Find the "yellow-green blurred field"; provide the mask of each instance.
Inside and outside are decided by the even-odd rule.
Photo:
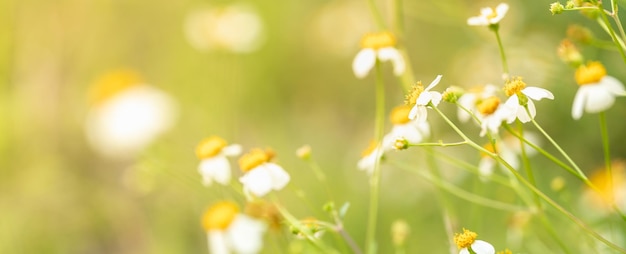
[[[247,149],[273,147],[277,161],[292,176],[288,187],[276,193],[285,207],[298,218],[313,217],[327,219],[322,207],[330,199],[308,166],[295,155],[296,149],[308,143],[312,148],[312,154],[326,175],[336,204],[350,203],[344,226],[362,249],[365,245],[370,177],[355,167],[362,151],[374,136],[374,75],[358,80],[350,69],[362,34],[377,30],[365,0],[231,1],[57,0],[6,0],[0,2],[0,253],[207,253],[207,239],[200,220],[207,206],[219,200],[232,199],[243,205],[244,198],[222,186],[204,187],[197,171],[196,144],[209,135],[218,135]],[[570,115],[575,90],[574,71],[558,59],[556,50],[571,23],[586,26],[602,41],[612,40],[594,21],[574,12],[554,16],[548,11],[550,1],[508,1],[510,11],[499,27],[511,69],[530,85],[552,90],[556,99],[537,102],[537,121],[569,154],[587,174],[603,166],[604,160],[597,115],[588,114],[576,122]],[[412,227],[406,247],[407,253],[449,253],[451,234],[467,227],[502,251],[506,247],[517,253],[562,253],[539,220],[524,221],[511,212],[490,209],[439,191],[431,183],[411,173],[383,163],[377,236],[379,253],[393,253],[391,223],[402,218]],[[484,6],[494,6],[500,2],[451,0],[437,1],[402,1],[405,31],[401,44],[407,49],[416,81],[430,82],[438,73],[444,76],[439,91],[451,85],[466,87],[488,83],[501,84],[501,64],[494,36],[485,28],[467,26],[466,20]],[[94,150],[86,138],[86,118],[93,104],[89,96],[95,82],[106,73],[121,69],[135,70],[145,82],[169,94],[175,102],[177,114],[172,127],[138,154],[121,159],[104,156]],[[243,3],[257,11],[263,27],[257,49],[243,53],[220,49],[201,50],[190,44],[184,28],[189,14],[197,10]],[[619,219],[599,219],[587,214],[587,204],[581,203],[582,183],[541,155],[530,158],[539,188],[594,228],[626,227]],[[446,181],[475,194],[518,205],[517,193],[492,182],[484,182],[442,159],[437,161]],[[576,247],[608,254],[576,225],[545,204],[547,217],[573,253],[580,253]],[[607,113],[612,159],[626,158],[626,100],[619,98]],[[266,232],[263,253],[318,252],[303,240],[293,239],[286,227]],[[625,65],[617,51],[581,46],[585,58],[602,61],[610,75],[626,81]],[[388,159],[411,165],[418,171],[431,166],[424,148],[417,147],[388,155]],[[399,80],[392,75],[390,64],[383,65],[387,111],[405,100]],[[435,113],[429,113],[433,141],[458,142],[458,137]],[[476,165],[481,157],[477,151],[461,147],[437,148],[432,149]],[[349,252],[336,234],[327,231],[323,241],[343,252]],[[386,20],[391,22],[394,1],[377,1]],[[455,232],[446,232],[442,202],[449,206]],[[549,186],[557,175],[565,179],[565,189],[556,192]],[[456,120],[454,105],[442,103],[438,108]],[[462,130],[477,139],[479,127],[465,124]],[[541,147],[554,154],[558,152],[544,139]],[[626,248],[624,231],[614,242]],[[530,123],[526,130],[537,132]],[[520,231],[520,240],[511,237]]]

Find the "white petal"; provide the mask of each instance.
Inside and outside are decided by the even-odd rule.
[[[373,49],[365,48],[358,52],[353,62],[352,66],[354,74],[358,78],[363,78],[367,76],[367,75],[374,66],[376,62],[376,53]]]
[[[461,107],[457,108],[457,113],[458,117],[461,122],[467,122],[471,117],[471,116],[468,112],[461,108],[462,107],[466,109],[471,112],[473,110],[476,99],[476,95],[471,93],[466,93],[459,98],[457,102],[458,102]]]
[[[462,248],[459,252],[459,254],[470,254],[469,250],[466,248]]]
[[[484,7],[483,9],[482,7],[480,11],[481,15],[482,16],[487,17],[493,15],[494,10],[492,8],[488,7]]]
[[[380,60],[383,61],[392,61],[394,68],[394,74],[398,76],[403,74],[405,70],[405,63],[403,58],[399,51],[395,48],[391,47],[385,47],[387,48],[382,48],[377,51],[377,55]]]
[[[261,167],[257,166],[249,171],[238,180],[243,184],[244,190],[246,190],[258,197],[262,197],[268,193],[272,190],[272,176],[266,171],[265,167]]]
[[[613,77],[609,76],[605,76],[599,83],[606,89],[615,95],[626,96],[626,90],[625,90],[623,85],[620,81]]]
[[[207,237],[210,253],[215,254],[229,254],[230,252],[228,242],[227,242],[225,234],[221,231],[216,230],[212,230],[207,233]]]
[[[242,150],[242,149],[241,145],[236,144],[232,144],[232,145],[227,146],[222,149],[221,153],[226,156],[237,156],[241,154]]]
[[[587,92],[587,96],[585,106],[585,111],[589,113],[598,113],[604,111],[608,109],[613,105],[615,100],[614,95],[607,90],[603,87],[599,85],[586,85],[590,87]]]
[[[418,108],[418,105],[414,105],[409,113],[408,119],[409,118],[410,120],[414,120],[416,118],[418,111],[417,106]]]
[[[429,85],[425,90],[426,91],[428,91],[438,84],[442,78],[442,75],[438,75]]]
[[[267,225],[263,222],[242,214],[238,214],[233,221],[226,232],[232,246],[232,249],[239,253],[259,253],[263,245],[263,235],[267,228]]]
[[[491,19],[490,22],[493,24],[499,23],[505,16],[509,8],[508,4],[504,3],[500,3],[496,8],[496,12],[497,16],[496,17]]]
[[[523,106],[518,106],[517,112],[516,115],[519,120],[523,123],[526,123],[532,120],[536,115],[536,109],[534,103],[530,100],[528,100],[527,105],[529,113],[530,111],[530,116],[529,116],[527,111],[526,110]]]
[[[272,180],[272,186],[273,190],[280,190],[282,189],[289,183],[290,179],[290,175],[280,166],[276,164],[272,163],[266,163],[262,165],[262,166],[266,167],[267,173],[268,171],[271,176]]]
[[[473,244],[471,246],[472,250],[477,254],[495,254],[495,249],[492,245],[487,242],[480,240],[475,240]]]
[[[481,16],[475,16],[477,17],[472,17],[468,18],[467,23],[468,25],[473,26],[485,26],[489,25],[487,19]]]
[[[227,159],[223,156],[217,156],[201,160],[198,170],[203,178],[203,182],[205,186],[210,186],[213,180],[223,185],[229,184],[231,177],[231,170],[230,165]]]
[[[428,104],[431,100],[433,95],[427,91],[425,89],[419,96],[416,101],[416,105],[424,106]]]
[[[577,120],[581,118],[582,117],[584,105],[587,98],[587,93],[588,87],[586,86],[580,86],[574,98],[572,109],[572,115],[573,119]]]
[[[434,106],[436,106],[441,102],[442,98],[442,94],[438,92],[434,91],[432,91],[428,93],[432,94],[431,95],[431,101]]]
[[[426,107],[422,106],[418,106],[417,109],[417,114],[415,120],[415,121],[422,122],[426,122],[427,118],[427,111]]]
[[[525,87],[521,92],[530,98],[534,100],[540,100],[544,98],[550,99],[554,99],[554,95],[549,91],[545,89],[536,87]]]

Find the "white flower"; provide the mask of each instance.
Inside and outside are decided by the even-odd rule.
[[[184,25],[185,33],[190,44],[195,48],[202,51],[206,51],[218,49],[222,49],[238,53],[246,53],[255,51],[260,47],[264,38],[262,21],[258,14],[251,6],[245,5],[233,5],[224,7],[216,7],[208,9],[198,9],[189,14]]]
[[[476,240],[477,234],[473,232],[463,228],[463,233],[457,233],[454,237],[454,241],[458,248],[460,249],[459,254],[469,254],[470,252],[468,248],[471,248],[472,252],[478,254],[495,254],[495,249],[492,245],[487,242],[480,240]]]
[[[357,166],[360,170],[364,170],[371,176],[374,170],[377,161],[381,159],[384,155],[384,151],[383,147],[379,145],[375,142],[371,142],[368,148],[362,152],[362,158],[358,161]]]
[[[477,254],[495,254],[495,249],[490,243],[480,240],[475,240],[473,244],[471,245],[471,249]],[[459,252],[459,254],[470,254],[468,248],[462,248]]]
[[[199,173],[202,175],[204,186],[210,186],[214,180],[215,181],[223,185],[229,184],[231,179],[231,168],[227,158],[225,157],[238,156],[241,152],[241,146],[236,144],[227,145],[226,141],[218,137],[214,136],[201,141],[196,150],[196,155],[201,161],[198,168]]]
[[[482,100],[495,95],[497,90],[496,86],[489,84],[486,85],[478,89],[473,91],[471,90],[461,96],[458,100],[459,105],[471,112],[472,114],[477,115],[478,112],[476,107],[478,102]],[[459,107],[457,110],[458,119],[462,122],[466,122],[471,119],[471,115],[463,109]]]
[[[580,87],[575,96],[572,108],[572,116],[575,120],[582,118],[583,110],[588,113],[597,113],[602,112],[610,108],[614,103],[616,96],[626,96],[626,91],[622,83],[613,77],[606,75],[606,70],[602,64],[598,62],[592,62],[587,65],[583,65],[578,68],[576,72],[576,80]]]
[[[244,155],[240,158],[239,162],[241,169],[246,173],[238,179],[243,185],[244,193],[249,194],[251,193],[257,197],[261,197],[273,190],[277,191],[282,189],[287,185],[290,180],[289,174],[280,166],[274,163],[269,162],[274,155],[269,152],[258,149],[254,149],[249,153]]]
[[[204,227],[207,232],[207,237],[210,253],[215,254],[244,253],[259,253],[263,245],[263,234],[267,229],[267,225],[263,222],[243,214],[239,213],[236,205],[230,202],[223,201],[214,205],[208,209],[203,218]]]
[[[426,121],[427,117],[427,112],[426,108],[431,102],[435,107],[441,102],[442,98],[441,93],[434,91],[429,91],[441,81],[442,75],[438,75],[429,85],[429,86],[424,89],[420,81],[412,87],[412,91],[407,95],[407,104],[414,105],[409,114],[409,119],[414,120],[421,122]]]
[[[508,4],[504,3],[500,3],[495,9],[491,8],[492,7],[481,8],[481,13],[479,16],[471,17],[467,20],[467,24],[471,26],[488,26],[498,24],[506,14],[509,8]]]
[[[418,144],[425,138],[430,135],[430,127],[428,122],[420,122],[416,120],[410,120],[408,117],[411,107],[406,105],[402,105],[393,109],[390,115],[391,121],[393,125],[392,130],[388,134],[383,137],[383,147],[384,151],[388,151],[394,149],[396,141],[399,139],[405,140],[409,144]]]
[[[537,100],[538,101],[545,98],[553,100],[554,98],[553,94],[549,91],[545,89],[536,87],[526,87],[526,84],[519,78],[513,78],[507,82],[504,89],[507,96],[510,96],[505,103],[511,110],[515,112],[517,118],[523,123],[531,121],[536,115],[536,109],[533,100]],[[524,106],[524,102],[528,108],[528,113]],[[513,122],[515,118],[509,120],[509,123]]]
[[[477,109],[479,113],[477,116],[481,121],[481,129],[480,136],[485,136],[488,131],[496,135],[503,121],[508,121],[515,118],[515,111],[508,107],[500,103],[500,98],[493,96],[483,100],[477,105]]]
[[[165,132],[173,125],[176,113],[175,103],[169,95],[159,89],[137,82],[141,82],[135,73],[130,71],[117,71],[107,75],[99,81],[94,90],[94,106],[89,110],[86,121],[86,133],[89,143],[101,154],[114,158],[124,158],[132,156],[144,149],[159,136]]]
[[[382,32],[380,33],[371,33],[364,36],[361,41],[361,49],[354,58],[352,66],[354,74],[358,78],[364,78],[375,65],[377,60],[383,61],[391,61],[394,68],[394,74],[398,76],[404,73],[406,66],[403,58],[400,52],[395,48],[396,40],[392,34],[388,32]]]

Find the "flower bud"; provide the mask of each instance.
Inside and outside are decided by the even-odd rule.
[[[550,5],[550,12],[553,14],[551,15],[560,14],[564,11],[565,7],[559,2],[555,2]]]
[[[451,86],[447,88],[442,95],[443,102],[444,101],[451,103],[456,103],[460,97],[464,94],[464,90],[462,88],[455,86]]]
[[[582,54],[581,54],[573,43],[567,39],[564,39],[561,43],[557,49],[557,53],[559,57],[560,57],[562,61],[574,67],[578,67],[582,64],[584,60]]]

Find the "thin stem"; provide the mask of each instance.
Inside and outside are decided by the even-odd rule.
[[[506,56],[504,50],[503,44],[501,40],[501,38],[499,34],[499,29],[498,25],[495,25],[495,27],[493,30],[495,34],[497,41],[499,49],[500,56],[502,61],[503,71],[503,76],[508,77],[509,73],[509,70],[507,61]]]
[[[609,193],[609,197],[611,204],[614,204],[615,197],[614,196],[614,192],[612,172],[611,163],[610,146],[605,112],[600,112],[599,115],[601,134],[603,146],[605,164],[606,170]]]
[[[336,225],[333,229],[340,234],[351,249],[353,253],[358,254],[362,254],[361,250],[354,240],[345,230],[343,223],[336,209],[333,209],[331,213]]]
[[[410,144],[407,146],[425,146],[423,147],[430,146],[447,147],[454,146],[458,146],[467,144],[467,142],[465,141],[450,143],[442,143],[444,142],[440,140],[439,142],[435,143],[426,143]]]
[[[288,224],[295,228],[311,243],[317,248],[321,251],[325,253],[339,253],[335,250],[329,248],[322,242],[311,234],[310,230],[304,227],[300,221],[296,219],[296,218],[277,202],[277,198],[273,197],[274,202],[273,202],[275,206],[281,215],[286,220]]]
[[[414,173],[419,176],[428,181],[437,187],[457,197],[479,205],[499,210],[510,211],[524,211],[528,210],[527,208],[506,203],[484,197],[465,190],[447,182],[441,180],[440,177],[435,176],[431,173],[424,172],[423,170],[415,170],[410,166],[405,164],[401,164],[396,162],[389,162],[391,163],[399,168],[409,172]]]
[[[471,140],[453,123],[439,110],[435,107],[432,107],[457,134],[467,141],[470,146],[488,155],[496,160],[506,167],[517,179],[529,189],[536,194],[542,199],[552,206],[571,220],[589,234],[609,247],[626,254],[626,250],[607,240],[592,229],[581,220],[572,214],[530,183],[522,176],[505,160],[497,154],[491,152],[479,145],[475,143]],[[538,126],[534,120],[532,120],[535,125]]]
[[[619,31],[622,38],[622,40],[626,40],[626,34],[619,18],[618,12],[619,8],[618,9],[618,4],[615,0],[611,0],[612,13],[610,15],[614,20],[617,26]]]
[[[606,28],[613,41],[618,47],[618,49],[623,60],[626,64],[626,54],[624,51],[623,41],[621,44],[619,39],[616,35],[614,30],[611,25],[606,13],[605,14],[604,9],[601,2],[599,2],[599,6],[597,7],[601,10],[599,12],[602,20],[606,26]]]
[[[582,171],[577,165],[569,156],[551,137],[548,133],[544,131],[537,122],[533,119],[531,119],[532,122],[535,126],[550,142],[566,159],[574,168],[579,176],[579,177],[583,179],[583,181],[587,182],[589,181],[585,174]]]
[[[386,28],[384,21],[382,17],[381,13],[377,7],[376,4],[375,0],[368,0],[368,5],[371,12],[376,25],[379,30],[385,30]]]
[[[395,0],[391,3],[393,4],[394,20],[394,28],[395,32],[399,37],[403,37],[404,33],[404,16],[402,10],[403,5],[403,1],[401,0]]]
[[[368,220],[366,238],[366,247],[367,253],[376,253],[377,251],[375,235],[376,231],[376,224],[378,207],[380,182],[380,162],[382,149],[376,149],[375,153],[377,153],[375,156],[376,160],[373,172],[370,178],[370,199]],[[378,145],[381,145],[383,135],[385,112],[385,92],[380,63],[377,59],[376,64],[376,108],[375,139]]]
[[[520,138],[520,147],[522,159],[523,168],[524,168],[527,174],[527,176],[530,182],[533,186],[537,186],[536,183],[534,176],[526,151],[526,147],[523,141]],[[517,121],[518,123],[518,129],[521,137],[523,137],[523,125],[521,121]],[[542,206],[538,196],[534,195],[535,202],[538,208],[541,210]],[[527,106],[524,107],[526,111],[529,116],[531,115],[529,110]]]

